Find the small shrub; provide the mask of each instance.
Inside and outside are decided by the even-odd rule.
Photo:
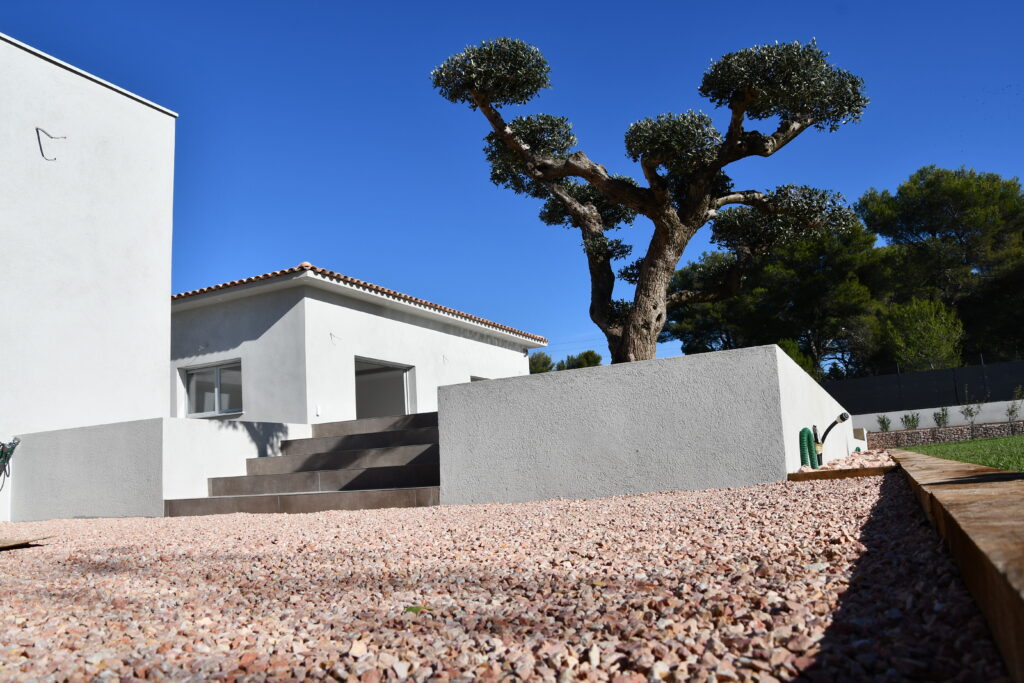
[[[1017,421],[1020,417],[1022,404],[1024,404],[1024,387],[1018,385],[1014,391],[1013,398],[1006,407],[1007,422],[1012,422]]]
[[[979,401],[971,401],[967,385],[965,385],[965,401],[959,409],[960,413],[969,424],[973,426],[983,404],[987,399]]]
[[[900,420],[905,430],[906,429],[917,429],[920,422],[920,413],[908,413],[901,416]]]
[[[943,407],[938,411],[933,413],[932,417],[934,422],[937,427],[946,427],[949,423],[949,411],[948,407]]]
[[[891,425],[891,420],[888,416],[882,415],[878,415],[877,420],[879,428],[879,431],[884,432],[890,431]]]

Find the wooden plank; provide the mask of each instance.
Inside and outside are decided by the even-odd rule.
[[[787,481],[794,481],[829,480],[874,476],[879,476],[898,469],[897,465],[829,470],[819,470],[808,472],[795,472],[787,474]]]
[[[1016,681],[1024,683],[1024,473],[1012,472],[894,449],[889,451],[900,465],[926,514],[944,539],[959,567],[965,583],[986,619],[1011,676]]]
[[[33,543],[53,537],[36,537],[38,538],[22,539],[6,539],[0,538],[0,551],[16,549],[25,547]]]

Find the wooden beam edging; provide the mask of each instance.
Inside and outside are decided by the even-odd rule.
[[[851,478],[874,476],[879,476],[898,469],[897,465],[829,470],[819,470],[808,472],[793,472],[787,474],[787,481],[829,480]]]
[[[914,493],[930,521],[944,539],[960,570],[963,580],[985,618],[1010,675],[1017,683],[1024,683],[1024,474],[933,457],[902,450],[890,449],[890,453],[901,467]]]

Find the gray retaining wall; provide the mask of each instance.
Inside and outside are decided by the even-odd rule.
[[[843,408],[775,345],[441,387],[439,391],[439,418],[442,504],[510,502],[555,498],[589,498],[675,489],[699,489],[735,487],[780,480],[799,467],[798,430],[816,423],[822,432]],[[825,452],[826,460],[849,454],[853,439],[850,421],[832,431]]]

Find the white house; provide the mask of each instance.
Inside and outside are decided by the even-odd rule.
[[[250,421],[312,424],[437,410],[437,387],[470,381],[528,374],[528,350],[546,345],[544,338],[302,262],[295,267],[173,296],[171,337],[172,417],[219,417]]]
[[[21,437],[10,480],[0,494],[0,521],[85,516],[161,515],[165,499],[207,496],[207,478],[243,475],[248,457],[277,454],[282,439],[311,437],[312,425],[369,416],[436,411],[438,386],[528,373],[527,350],[545,345],[544,338],[307,264],[172,297],[170,289],[175,113],[0,33],[0,92],[17,95],[0,97],[0,312],[0,440]]]

